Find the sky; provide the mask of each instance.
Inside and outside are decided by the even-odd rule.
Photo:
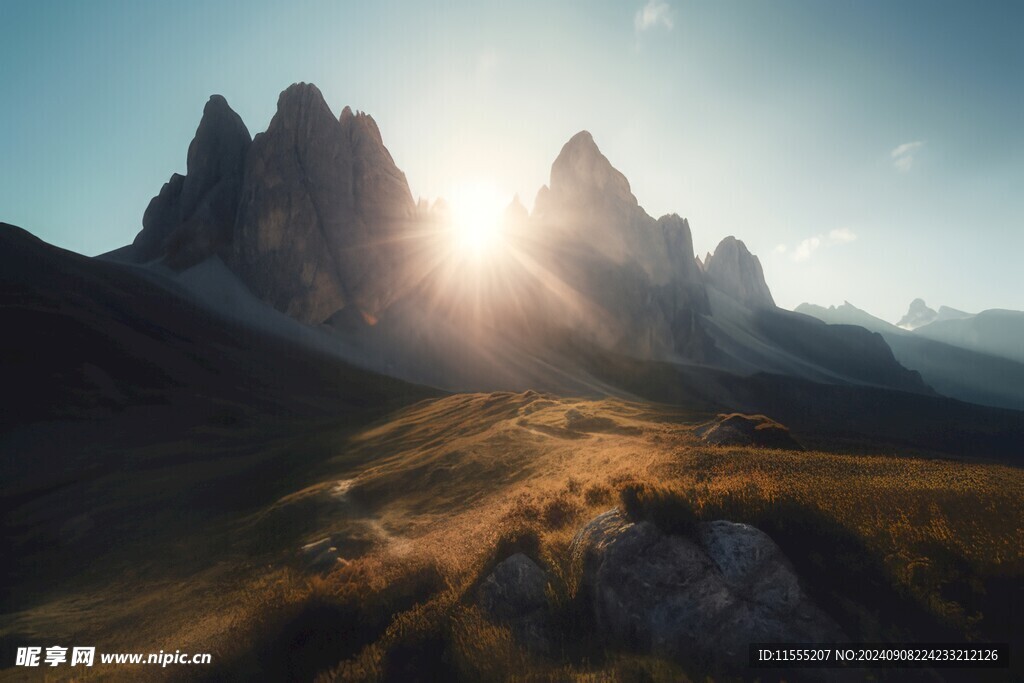
[[[745,0],[625,0],[562,2],[328,2],[323,0],[147,3],[0,0],[0,218],[59,246],[93,256],[132,241],[146,206],[173,172],[184,173],[187,149],[209,94],[222,93],[254,134],[267,128],[280,91],[297,80],[317,83],[336,114],[346,105],[372,114],[415,196],[447,196],[462,183],[484,180],[530,207],[563,143],[579,130],[588,129],[611,162],[626,175],[641,205],[654,216],[675,212],[689,219],[697,253],[711,251],[722,238],[734,234],[759,256],[777,303],[789,309],[804,301],[825,305],[849,302],[894,322],[913,298],[969,311],[1024,306],[1024,3],[927,0]]]

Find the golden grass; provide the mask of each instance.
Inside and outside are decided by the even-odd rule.
[[[167,635],[189,642],[203,641],[218,654],[219,672],[252,671],[270,661],[254,655],[253,647],[273,648],[302,628],[301,619],[327,619],[337,631],[354,634],[341,645],[328,643],[320,680],[395,680],[403,661],[465,680],[688,680],[676,664],[614,651],[564,650],[547,659],[524,652],[505,627],[489,623],[472,603],[473,587],[495,562],[515,548],[534,556],[551,575],[551,612],[573,634],[577,572],[567,557],[570,539],[587,519],[613,506],[629,486],[647,486],[684,501],[697,518],[729,518],[766,524],[806,580],[835,569],[831,551],[863,554],[863,571],[919,611],[928,624],[965,637],[986,637],[1004,628],[985,612],[1001,589],[1024,578],[1024,477],[1019,469],[1000,465],[812,451],[803,452],[703,446],[691,431],[709,417],[648,404],[558,399],[529,392],[523,394],[460,395],[419,403],[350,439],[301,491],[287,492],[268,510],[237,522],[239,532],[257,529],[294,533],[292,549],[321,536],[372,532],[361,555],[324,578],[302,574],[294,551],[263,558],[233,584],[222,574],[189,607],[192,615]],[[869,596],[848,608],[847,623],[862,619],[865,633],[886,637],[906,634],[907,625],[873,614]],[[134,640],[144,650],[152,635],[107,625],[125,647]],[[813,594],[846,610],[840,586],[821,584]]]

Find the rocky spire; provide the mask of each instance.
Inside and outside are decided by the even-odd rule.
[[[758,258],[750,253],[744,243],[732,236],[728,236],[718,245],[713,255],[709,255],[704,264],[706,282],[750,308],[775,308],[775,303],[764,278],[763,270]]]
[[[612,166],[610,162],[601,152],[590,133],[584,130],[573,136],[563,147],[552,165],[549,186],[551,193],[563,201],[600,202],[618,202],[637,207],[637,201],[625,176]]]
[[[321,323],[341,309],[352,305],[358,314],[376,314],[393,293],[397,236],[415,215],[415,203],[403,173],[396,167],[373,118],[346,107],[336,119],[318,89],[312,84],[298,83],[285,90],[279,98],[278,109],[266,132],[257,136],[249,153],[231,263],[253,292],[287,314],[306,322]]]
[[[148,206],[143,218],[143,229],[133,242],[133,258],[141,263],[160,258],[173,268],[185,268],[206,258],[221,249],[230,242],[241,185],[245,160],[251,141],[250,134],[241,119],[221,95],[213,95],[206,104],[200,124],[188,150],[186,176],[174,174]]]

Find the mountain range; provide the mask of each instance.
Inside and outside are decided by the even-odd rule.
[[[415,200],[373,117],[346,107],[336,117],[315,85],[298,83],[283,91],[268,130],[253,137],[222,96],[210,97],[188,150],[186,175],[173,174],[149,204],[133,243],[92,260],[41,248],[13,227],[5,227],[11,259],[26,249],[55,268],[94,269],[95,278],[79,277],[81,283],[106,282],[113,272],[125,283],[121,295],[107,288],[91,292],[110,311],[109,301],[156,289],[204,319],[225,320],[225,328],[247,330],[301,356],[312,354],[380,375],[445,391],[533,390],[690,403],[709,410],[771,411],[801,428],[833,433],[842,422],[844,433],[919,441],[925,430],[884,419],[864,419],[864,405],[895,400],[916,416],[964,412],[942,396],[1003,408],[1021,409],[1017,361],[990,359],[969,348],[931,340],[859,317],[786,311],[776,306],[758,258],[737,237],[727,237],[704,259],[695,257],[690,222],[675,213],[653,218],[640,206],[625,176],[615,168],[586,130],[571,137],[559,152],[529,212],[515,199],[503,213],[503,245],[485,260],[471,262],[451,246],[449,207]],[[194,332],[185,319],[166,326],[147,305],[116,318],[169,340]],[[112,394],[131,397],[135,380],[120,368],[82,361]],[[959,445],[924,438],[930,445],[973,450],[971,433],[988,443],[1006,436],[964,427]],[[92,316],[90,335],[108,337],[101,316]],[[1021,426],[1014,417],[997,418],[1013,434]],[[982,380],[944,369],[970,367]],[[121,346],[133,363],[142,353]],[[7,343],[30,353],[16,336]],[[845,422],[826,410],[848,413]]]
[[[821,307],[805,302],[794,310],[832,324],[857,325],[882,335],[901,365],[919,372],[927,383],[941,393],[975,403],[1020,410],[1024,409],[1024,313],[1004,310],[987,310],[975,315],[942,306],[937,312],[927,308],[921,299],[916,299],[898,325],[891,324],[847,302],[840,306]],[[916,326],[910,325],[912,320],[923,323]]]
[[[487,277],[469,292],[445,251],[445,208],[414,201],[404,174],[397,168],[372,117],[346,108],[336,118],[315,86],[297,83],[283,92],[268,130],[252,139],[240,119],[220,96],[210,98],[189,150],[186,176],[173,175],[149,205],[135,243],[107,257],[140,265],[180,282],[196,282],[200,271],[219,273],[200,295],[212,302],[224,287],[246,292],[298,322],[332,329],[347,359],[374,370],[451,389],[527,388],[564,389],[595,388],[591,376],[554,376],[544,366],[567,364],[556,352],[561,339],[571,336],[635,358],[701,365],[739,373],[772,372],[819,381],[880,386],[923,393],[932,391],[919,377],[899,365],[880,337],[853,327],[828,327],[776,308],[759,261],[738,238],[728,237],[702,261],[694,257],[690,224],[676,214],[651,218],[638,203],[625,176],[613,167],[586,130],[567,141],[552,165],[549,183],[539,190],[532,213],[513,205],[505,213],[506,252],[487,265]]]

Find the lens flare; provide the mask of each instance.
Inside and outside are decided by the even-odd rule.
[[[501,217],[506,202],[494,185],[485,181],[474,181],[461,184],[453,190],[451,197],[451,230],[455,246],[461,251],[477,255],[481,255],[494,249],[501,241],[502,224]]]

